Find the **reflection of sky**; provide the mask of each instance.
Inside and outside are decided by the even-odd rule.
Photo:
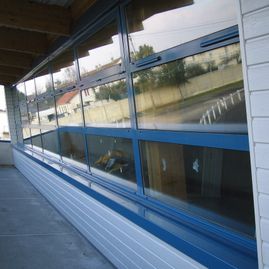
[[[148,44],[154,47],[155,52],[163,50],[197,38],[220,30],[228,27],[237,24],[236,17],[234,0],[195,0],[193,5],[164,12],[153,16],[146,19],[143,23],[144,30],[137,32],[131,34],[132,43],[131,44],[131,49],[138,49],[139,45]]]
[[[27,81],[25,82],[26,92],[27,96],[34,95],[35,93],[35,86],[33,78],[32,80]]]
[[[80,68],[83,72],[84,70],[89,71],[93,70],[99,65],[104,65],[110,63],[111,61],[116,59],[120,57],[120,51],[119,40],[118,35],[116,35],[112,37],[113,42],[107,45],[99,47],[95,49],[89,50],[89,56],[83,57],[79,59],[79,62]]]

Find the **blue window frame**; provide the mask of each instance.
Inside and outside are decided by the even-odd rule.
[[[49,155],[54,161],[79,173],[85,173],[96,183],[134,201],[142,204],[167,216],[193,225],[198,230],[206,231],[226,241],[227,237],[232,244],[240,245],[239,240],[243,240],[246,246],[251,248],[252,241],[245,240],[247,234],[253,238],[253,229],[242,235],[238,231],[223,227],[219,224],[224,221],[221,217],[215,223],[197,215],[194,211],[176,207],[170,203],[149,195],[145,188],[145,169],[143,159],[146,153],[141,148],[142,143],[165,143],[185,147],[201,147],[220,150],[247,153],[249,149],[247,132],[215,132],[200,130],[180,129],[182,130],[145,128],[141,127],[138,118],[138,99],[135,87],[136,74],[155,69],[161,69],[161,67],[186,58],[190,59],[202,54],[210,55],[211,51],[220,49],[235,45],[239,43],[238,30],[236,25],[229,27],[185,43],[162,50],[145,57],[130,61],[130,47],[125,9],[130,1],[126,1],[104,17],[95,23],[75,39],[70,42],[69,51],[73,52],[74,69],[76,73],[76,78],[68,87],[56,88],[54,83],[53,90],[44,92],[33,101],[30,97],[27,103],[28,115],[27,121],[22,121],[21,128],[30,128],[32,145],[39,137],[35,130],[41,130],[41,147],[44,154],[49,153],[44,142],[45,132],[57,128],[55,132],[58,148],[54,147],[52,151],[60,157]],[[122,128],[88,126],[85,122],[85,111],[82,109],[82,124],[75,126],[59,125],[60,112],[56,110],[58,96],[63,96],[71,92],[78,91],[81,97],[75,101],[81,104],[79,108],[83,108],[83,91],[118,80],[126,80],[127,90],[126,99],[128,103],[130,126]],[[100,137],[125,139],[131,142],[136,182],[136,189],[131,188],[114,180],[110,180],[110,175],[96,174],[92,171],[91,154],[91,143],[89,137]],[[120,48],[121,63],[101,70],[88,77],[81,77],[78,58],[81,44],[89,39],[108,25],[117,18],[118,37]],[[51,104],[56,112],[55,126],[48,126],[43,124],[31,125],[29,121],[29,104],[41,103],[49,99],[53,100]],[[64,133],[71,133],[80,137],[84,146],[85,158],[82,163],[87,165],[86,169],[69,161],[71,154],[61,140]],[[23,115],[23,106],[26,102],[26,96],[20,95],[19,101],[22,115]],[[53,82],[52,70],[53,59],[48,63],[51,80]],[[195,66],[190,72],[205,72],[203,68]],[[168,161],[160,158],[163,171]],[[234,55],[227,65],[231,65],[231,61],[241,61]],[[25,147],[29,149],[29,138],[25,143]],[[116,159],[112,156],[108,162],[112,163]],[[109,103],[112,98],[108,95],[107,102]],[[88,105],[92,105],[90,97]],[[40,109],[37,115],[40,119]],[[71,112],[66,111],[66,115]]]

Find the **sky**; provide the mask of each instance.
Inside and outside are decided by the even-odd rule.
[[[1,110],[5,110],[6,108],[6,104],[4,91],[4,87],[0,85],[0,108]]]

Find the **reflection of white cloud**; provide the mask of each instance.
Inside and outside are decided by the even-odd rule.
[[[152,16],[143,21],[144,30],[131,34],[132,44],[137,51],[140,45],[147,44],[154,47],[155,52],[163,50],[195,39],[231,26],[237,24],[236,19],[236,9],[234,4],[234,0],[195,0],[193,5],[188,6],[168,11],[158,14]]]
[[[119,39],[118,35],[116,35],[112,37],[112,43],[107,45],[102,46],[91,50],[89,50],[89,56],[83,57],[79,59],[79,62],[81,70],[85,70],[90,71],[94,70],[97,66],[101,65],[102,66],[111,62],[112,58],[114,60],[120,57],[120,52]]]

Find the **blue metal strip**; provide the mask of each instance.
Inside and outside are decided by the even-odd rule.
[[[88,127],[85,128],[76,126],[66,126],[64,127],[59,127],[59,131],[75,132],[80,133],[96,135],[117,137],[121,137],[125,138],[142,140],[159,142],[174,143],[185,145],[189,145],[218,148],[234,150],[249,151],[249,147],[248,136],[245,134],[224,134],[220,133],[188,132],[180,132],[153,130],[138,130],[115,128],[110,128]]]

